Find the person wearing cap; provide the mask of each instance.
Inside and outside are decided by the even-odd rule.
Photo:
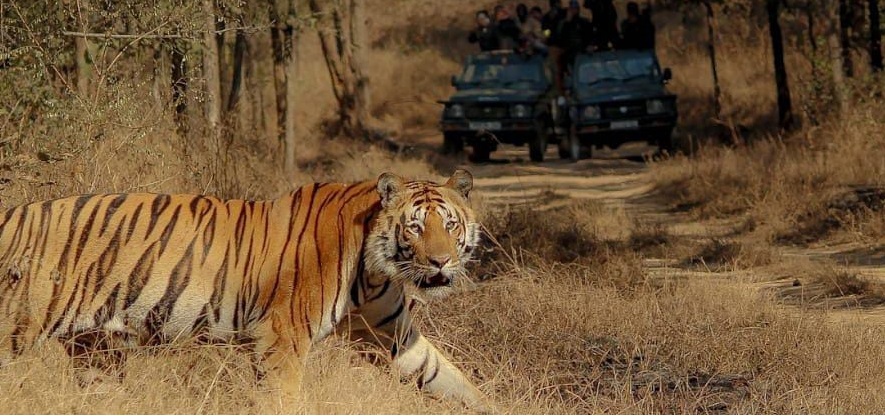
[[[492,22],[487,11],[481,10],[476,13],[476,28],[469,33],[468,40],[471,43],[478,43],[481,51],[490,51],[500,49],[500,42],[495,25]]]

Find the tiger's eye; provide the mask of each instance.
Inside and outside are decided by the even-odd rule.
[[[420,234],[422,230],[421,224],[417,223],[413,223],[408,226],[409,231],[410,231],[415,234]]]

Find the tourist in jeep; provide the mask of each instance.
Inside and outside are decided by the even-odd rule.
[[[476,28],[469,33],[468,40],[471,43],[478,43],[481,51],[490,51],[500,49],[500,42],[495,25],[492,23],[487,11],[481,10],[476,13]]]
[[[501,43],[501,49],[514,49],[518,44],[521,36],[521,32],[517,21],[513,19],[508,8],[502,5],[495,6],[495,24],[498,36]]]
[[[521,32],[519,51],[522,53],[531,54],[537,53],[546,54],[548,49],[545,43],[545,38],[540,20],[543,14],[540,8],[536,6],[529,10],[525,4],[521,3],[517,7],[517,14]]]
[[[549,34],[551,39],[553,38],[553,33],[559,25],[560,22],[565,19],[566,11],[562,8],[562,4],[561,0],[549,0],[549,11],[541,17],[542,29]],[[555,46],[555,41],[548,43]]]
[[[600,51],[608,50],[617,46],[620,40],[617,26],[618,22],[617,10],[611,0],[584,0],[584,7],[590,10],[592,14],[592,22],[595,44],[595,50]]]
[[[573,63],[576,56],[580,53],[585,51],[591,44],[593,40],[593,30],[591,22],[580,15],[580,6],[577,0],[571,0],[568,7],[566,17],[559,25],[556,31],[556,36],[564,50],[559,63],[559,69],[562,74],[567,73],[569,66]]]
[[[650,7],[647,7],[645,11],[641,13],[636,2],[631,1],[627,3],[627,17],[621,24],[621,43],[619,47],[622,49],[654,49],[655,43],[655,29],[650,17]]]

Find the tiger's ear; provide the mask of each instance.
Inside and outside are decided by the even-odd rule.
[[[387,207],[392,201],[394,201],[403,188],[404,182],[402,178],[392,173],[386,172],[379,176],[377,183],[377,190],[381,198],[381,203],[383,207]]]
[[[456,170],[444,185],[457,191],[467,200],[469,193],[473,187],[473,175],[467,171],[462,169]]]

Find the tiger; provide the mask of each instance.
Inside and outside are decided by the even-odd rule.
[[[31,203],[6,210],[0,223],[0,362],[7,362],[50,339],[62,341],[75,361],[103,348],[109,338],[130,346],[166,344],[182,339],[199,337],[247,346],[260,360],[262,383],[269,382],[284,404],[294,405],[310,347],[335,332],[379,346],[392,366],[406,379],[416,380],[419,390],[482,410],[487,402],[478,388],[413,326],[409,289],[435,297],[450,293],[456,282],[467,277],[465,265],[471,261],[480,238],[479,224],[467,201],[474,179],[467,170],[456,170],[445,183],[405,179],[393,173],[383,173],[375,180],[349,184],[317,183],[303,186],[281,198],[261,201],[222,199],[206,195],[129,193],[82,195]]]

